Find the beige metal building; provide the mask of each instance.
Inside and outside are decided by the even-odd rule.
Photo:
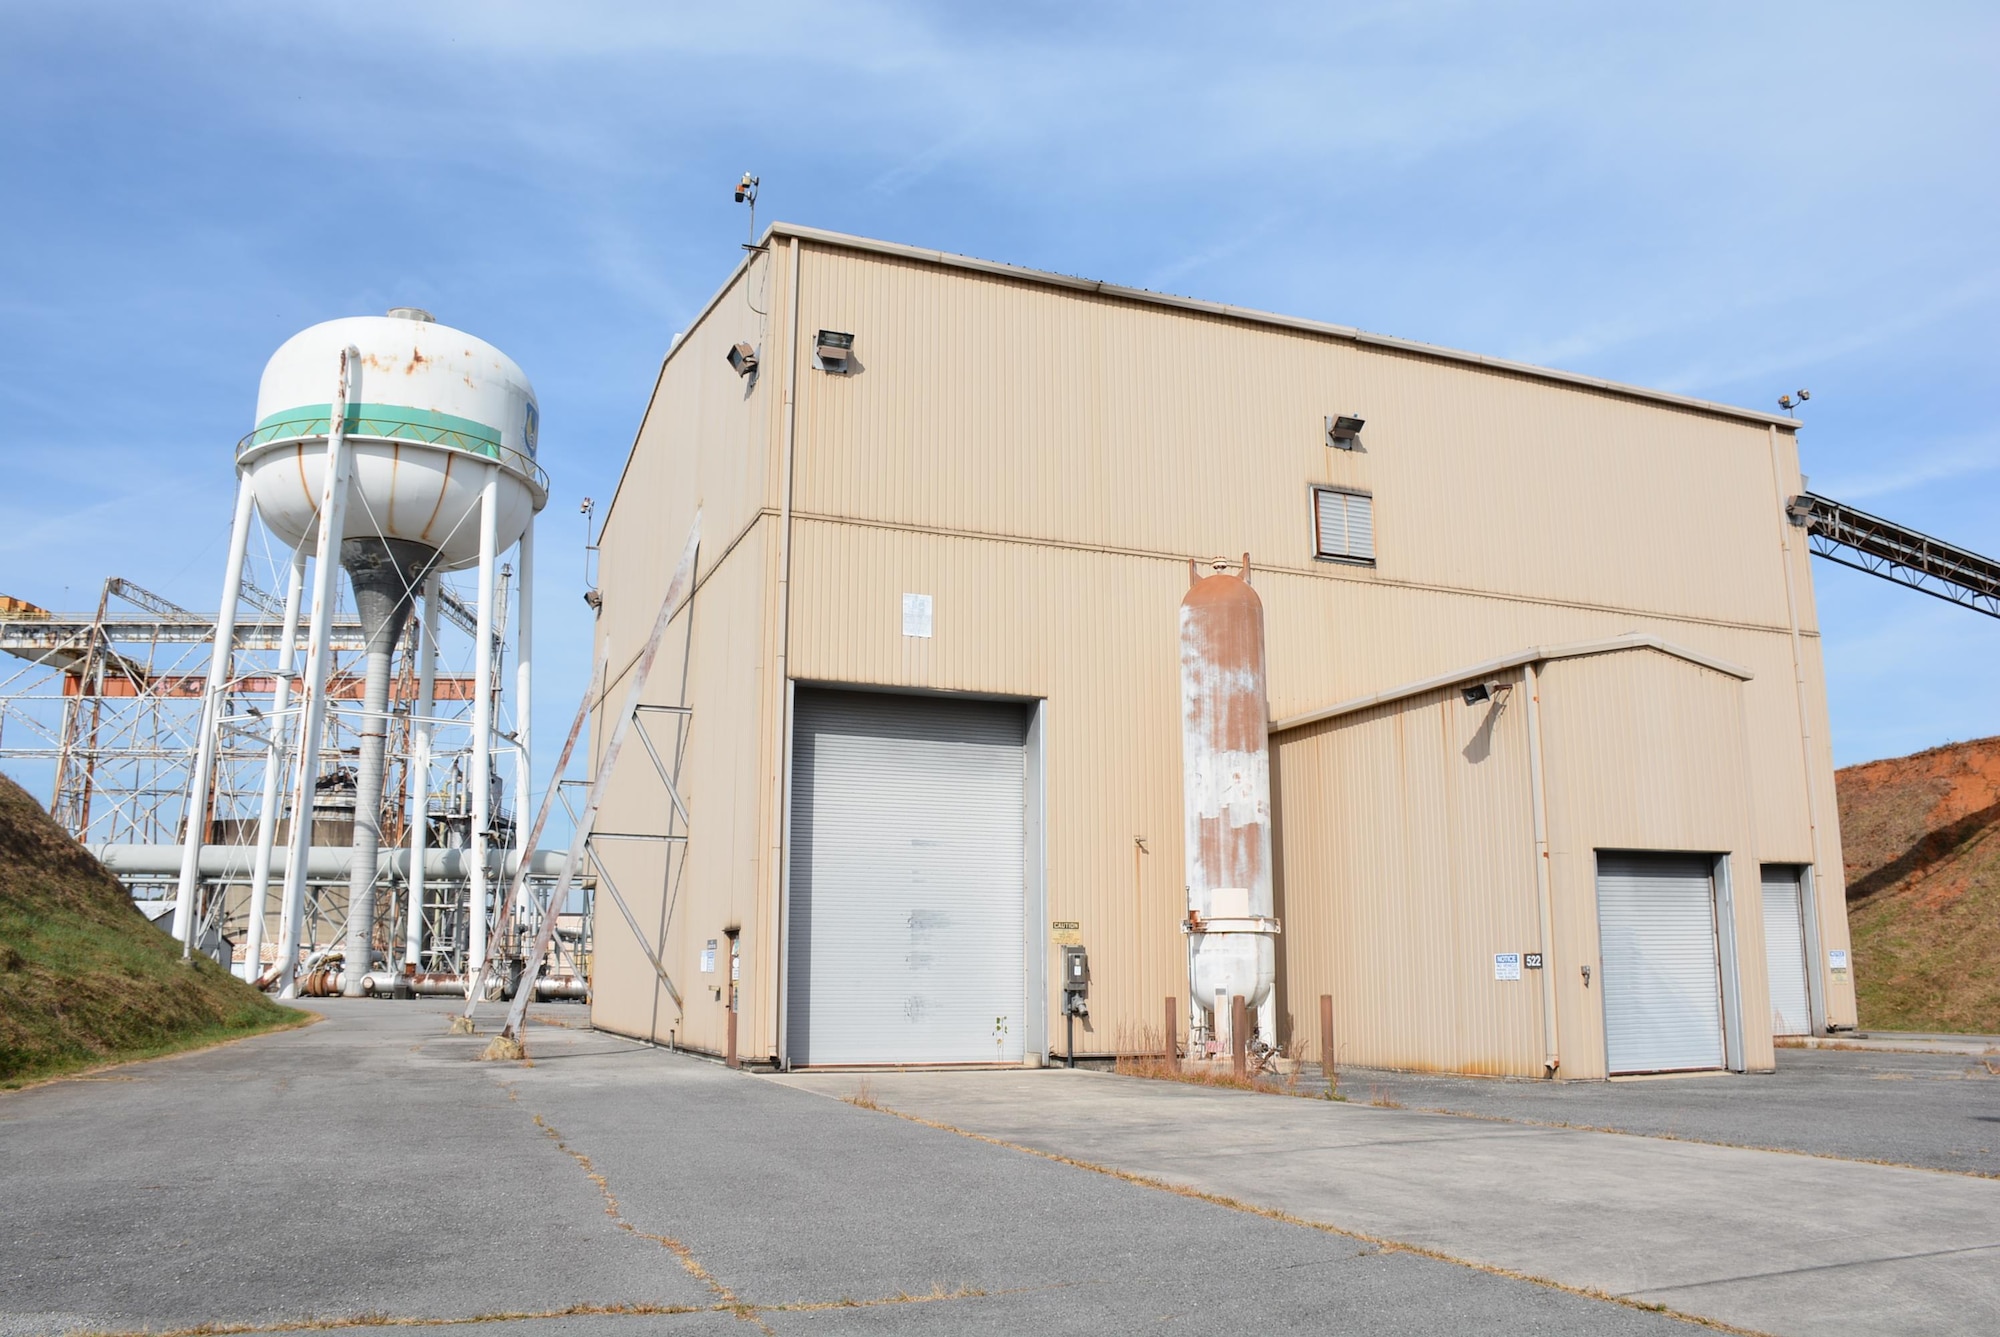
[[[599,647],[617,703],[697,508],[703,525],[695,588],[669,629],[641,725],[678,785],[685,821],[642,749],[628,749],[598,824],[601,908],[593,1019],[602,1028],[714,1052],[725,1048],[732,972],[744,1059],[794,1064],[1014,1062],[1060,1048],[1058,942],[1086,945],[1092,974],[1082,1053],[1156,1047],[1165,999],[1187,995],[1176,613],[1190,565],[1249,558],[1265,610],[1277,869],[1279,1039],[1317,1056],[1319,996],[1331,995],[1342,1062],[1580,1078],[1635,1071],[1771,1067],[1774,1036],[1855,1021],[1822,671],[1804,537],[1784,516],[1800,481],[1790,419],[1298,320],[778,223],[671,348],[601,535]]]

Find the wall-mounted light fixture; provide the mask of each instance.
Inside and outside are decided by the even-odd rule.
[[[851,356],[854,339],[852,334],[821,329],[816,336],[814,365],[820,370],[838,374],[847,374],[851,369]]]
[[[737,343],[730,348],[727,354],[727,360],[739,376],[749,376],[757,370],[759,363],[759,355],[757,350],[747,343]]]
[[[1330,415],[1325,418],[1326,441],[1329,446],[1337,449],[1352,450],[1359,448],[1364,419],[1352,414],[1340,415]]]
[[[1503,681],[1492,681],[1483,683],[1469,684],[1461,688],[1462,699],[1466,705],[1471,706],[1502,698],[1511,688],[1511,684]]]

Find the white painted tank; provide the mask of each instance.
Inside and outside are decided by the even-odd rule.
[[[1228,1028],[1229,999],[1239,995],[1260,1017],[1266,1043],[1271,1041],[1277,924],[1273,902],[1271,817],[1262,603],[1249,582],[1249,557],[1245,554],[1238,576],[1218,568],[1203,578],[1190,563],[1190,587],[1179,609],[1186,872],[1190,997],[1220,1034]]]
[[[478,555],[478,505],[487,459],[500,463],[498,550],[515,543],[547,498],[546,478],[535,463],[538,410],[533,388],[518,365],[486,341],[433,321],[427,313],[400,307],[387,316],[342,318],[310,327],[285,342],[269,360],[260,382],[255,430],[238,446],[238,467],[251,476],[258,512],[268,527],[293,548],[316,542],[325,450],[342,349],[351,345],[361,352],[345,425],[354,463],[344,530],[349,539],[374,535],[419,543],[441,551],[443,570],[475,565]]]

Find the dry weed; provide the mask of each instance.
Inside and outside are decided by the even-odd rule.
[[[495,1035],[479,1056],[482,1061],[512,1061],[526,1059],[526,1051],[519,1041],[503,1034]]]
[[[860,1108],[871,1110],[880,1110],[881,1106],[875,1101],[871,1081],[864,1075],[859,1081],[854,1092],[845,1098],[846,1102]]]

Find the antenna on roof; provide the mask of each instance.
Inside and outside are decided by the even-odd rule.
[[[746,170],[734,190],[734,200],[738,203],[747,203],[749,207],[749,239],[744,245],[746,249],[756,250],[755,212],[758,190],[762,181]]]

